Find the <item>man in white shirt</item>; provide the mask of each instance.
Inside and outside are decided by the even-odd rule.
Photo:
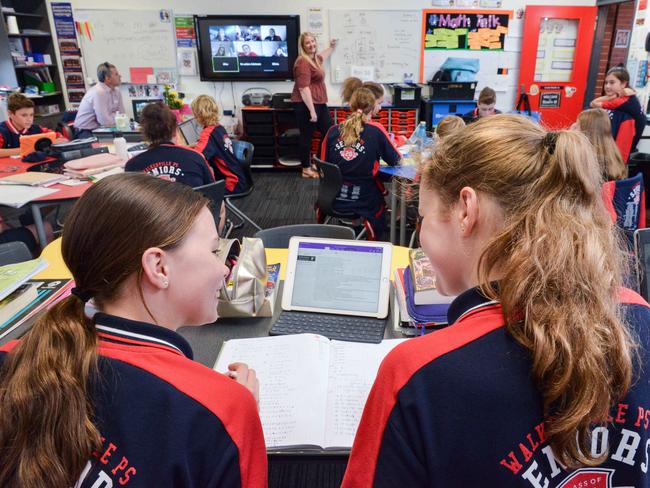
[[[97,77],[99,82],[88,91],[84,96],[81,102],[75,119],[74,126],[77,131],[76,137],[80,138],[93,136],[91,131],[101,126],[115,126],[115,116],[117,112],[125,113],[123,102],[119,89],[121,82],[121,77],[115,66],[105,61],[97,67]]]

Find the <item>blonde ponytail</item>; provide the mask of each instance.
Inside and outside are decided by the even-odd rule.
[[[352,112],[345,121],[340,125],[340,137],[346,146],[350,146],[356,143],[359,139],[364,127],[364,117],[372,113],[374,109],[376,100],[373,94],[370,90],[363,88],[359,88],[353,93],[350,101],[350,105]]]
[[[610,408],[625,395],[631,384],[634,342],[620,317],[617,298],[624,264],[624,253],[604,208],[600,194],[601,179],[592,148],[583,134],[571,131],[549,134],[522,116],[498,115],[478,122],[448,136],[424,168],[422,182],[425,187],[434,189],[449,208],[455,202],[462,187],[469,186],[496,199],[505,216],[504,227],[484,248],[479,261],[478,275],[482,290],[489,297],[501,301],[509,334],[531,354],[532,376],[540,392],[546,423],[546,436],[558,461],[569,467],[599,464],[606,457],[591,455],[590,438],[593,423],[604,424]],[[501,278],[497,288],[488,279],[498,273]]]

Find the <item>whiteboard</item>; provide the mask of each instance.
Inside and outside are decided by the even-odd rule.
[[[405,73],[413,73],[413,79],[417,79],[419,72],[421,33],[422,27],[420,10],[329,10],[330,37],[340,40],[331,57],[331,82],[339,83],[352,74],[368,73],[368,68],[374,67],[373,81],[382,83],[403,82]]]
[[[79,25],[79,36],[82,55],[87,75],[95,80],[98,65],[107,61],[115,65],[122,76],[122,82],[131,83],[131,68],[154,68],[154,74],[169,72],[176,79],[176,53],[173,20],[170,11],[150,10],[105,10],[75,9],[75,17]],[[166,16],[161,12],[167,12]]]

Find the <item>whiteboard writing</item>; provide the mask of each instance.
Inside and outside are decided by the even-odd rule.
[[[117,10],[91,10],[81,9],[74,12],[81,27],[80,43],[87,74],[94,78],[97,66],[106,61],[115,65],[122,76],[122,81],[130,82],[130,68],[147,67],[159,69],[174,70],[176,65],[176,52],[172,24],[168,18],[161,17],[161,11]]]
[[[419,73],[421,29],[421,11],[378,10],[374,11],[358,10],[330,10],[329,16],[330,37],[338,39],[338,44],[332,55],[331,68],[331,78],[333,83],[339,83],[349,76],[354,66],[374,67],[374,81],[383,83],[400,82],[404,80],[404,73]]]

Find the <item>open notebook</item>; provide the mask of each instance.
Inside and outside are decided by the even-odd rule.
[[[260,414],[267,448],[276,450],[313,448],[332,449],[350,449],[352,445],[365,403],[381,362],[387,353],[405,339],[385,340],[379,344],[369,344],[329,340],[314,333],[282,336],[231,340],[225,343],[213,369],[224,374],[229,363],[244,362],[256,371],[260,384]]]

